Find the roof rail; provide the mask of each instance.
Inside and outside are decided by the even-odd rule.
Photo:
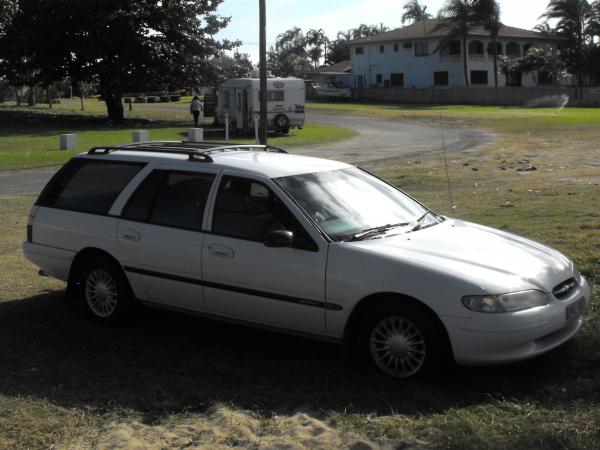
[[[236,144],[212,142],[195,142],[173,141],[149,141],[122,145],[93,147],[87,153],[90,155],[104,155],[116,151],[124,151],[151,152],[188,155],[190,160],[201,162],[214,162],[210,155],[215,153],[233,151],[254,151],[261,150],[267,152],[287,153],[286,151],[278,147],[266,145],[240,144]]]
[[[204,162],[208,163],[213,162],[213,159],[208,155],[203,152],[193,149],[170,147],[165,147],[155,148],[152,146],[134,146],[130,147],[116,146],[107,146],[103,147],[93,147],[88,151],[88,155],[104,155],[114,151],[150,152],[155,152],[173,154],[180,154],[187,155],[191,161]]]

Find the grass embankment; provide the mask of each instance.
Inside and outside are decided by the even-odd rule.
[[[0,344],[0,448],[98,447],[181,448],[204,445],[208,448],[294,446],[310,448],[347,448],[360,442],[376,447],[510,449],[551,448],[564,449],[597,448],[600,436],[600,290],[595,287],[590,312],[580,333],[569,343],[550,354],[522,364],[500,367],[455,369],[430,382],[397,382],[339,366],[338,347],[164,312],[146,311],[125,328],[104,328],[89,321],[65,301],[62,283],[36,276],[36,269],[19,254],[32,197],[0,197]],[[502,110],[492,114],[507,115],[503,123],[528,132],[494,130],[498,136],[489,146],[449,155],[449,168],[455,207],[453,215],[521,234],[555,247],[575,259],[584,274],[598,286],[600,282],[600,171],[598,161],[600,125],[592,120],[550,126],[547,133],[530,111],[513,110],[514,118]],[[449,213],[443,157],[435,155],[374,165],[370,168],[438,211]],[[478,110],[454,119],[469,127],[495,121]],[[426,121],[440,112],[409,109],[415,120]],[[385,113],[371,106],[368,114]]]
[[[127,123],[121,127],[110,127],[102,120],[106,113],[104,104],[93,100],[86,100],[86,110],[82,112],[77,110],[78,102],[66,100],[50,109],[42,104],[31,108],[6,105],[0,105],[0,170],[26,168],[62,164],[74,154],[85,151],[94,146],[111,145],[131,142],[132,131],[136,129],[148,129],[150,140],[187,140],[187,130],[190,126],[190,116],[186,102],[159,104],[135,104],[133,113],[126,110]],[[292,129],[288,135],[271,134],[269,141],[271,145],[286,147],[305,146],[342,140],[351,138],[355,134],[352,130],[331,126],[307,123],[303,130]],[[71,151],[59,151],[59,134],[73,132],[77,134],[77,147]],[[206,140],[224,141],[224,129],[211,127],[212,117],[203,120]],[[236,138],[231,143],[255,143],[254,139]]]

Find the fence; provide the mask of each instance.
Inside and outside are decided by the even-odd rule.
[[[356,100],[369,102],[386,103],[429,104],[464,104],[510,106],[562,106],[563,100],[570,106],[600,107],[600,87],[586,88],[567,87],[563,88],[551,87],[526,88],[520,87],[452,87],[450,88],[416,89],[396,88],[373,88],[357,89],[355,94]]]

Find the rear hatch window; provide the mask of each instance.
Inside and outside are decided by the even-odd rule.
[[[117,197],[134,176],[146,165],[141,163],[114,161],[102,161],[89,159],[75,158],[68,162],[51,180],[41,194],[36,203],[39,206],[83,212],[97,214],[107,214]]]

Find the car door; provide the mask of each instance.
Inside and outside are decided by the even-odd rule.
[[[118,224],[117,237],[127,257],[122,265],[129,276],[138,276],[145,290],[147,300],[171,306],[200,311],[205,310],[201,283],[202,273],[202,247],[205,236],[202,229],[205,218],[206,204],[216,173],[204,172],[191,172],[161,168],[150,173],[134,193],[124,208]]]
[[[325,328],[325,273],[327,254],[327,243],[317,244],[304,229],[296,217],[266,183],[255,179],[224,174],[220,181],[211,218],[211,231],[206,237],[203,249],[203,260],[204,292],[207,311],[216,314],[311,333],[323,333]],[[292,246],[279,248],[267,247],[264,243],[266,235],[274,230],[288,230],[294,232],[294,242]]]

